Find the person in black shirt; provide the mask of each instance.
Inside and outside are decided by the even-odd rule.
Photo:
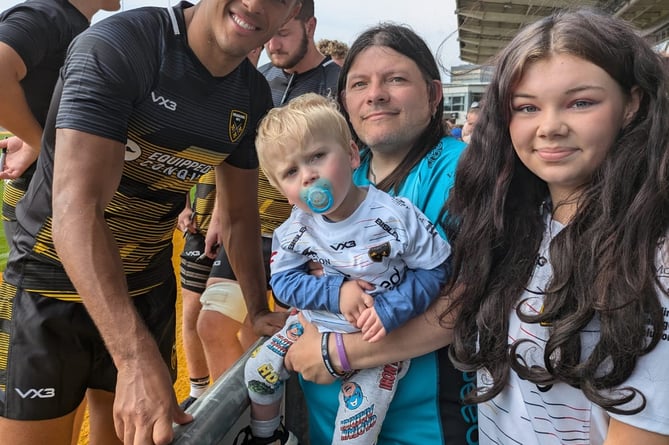
[[[267,83],[245,56],[263,43],[299,11],[300,0],[202,0],[194,6],[184,1],[172,8],[144,7],[116,14],[90,27],[73,41],[58,81],[45,126],[42,148],[26,197],[17,204],[17,229],[0,293],[0,438],[11,438],[13,444],[70,444],[73,415],[87,390],[92,427],[91,443],[111,443],[116,435],[125,444],[168,444],[173,436],[172,423],[185,424],[193,418],[179,409],[172,385],[175,374],[175,314],[176,286],[172,263],[172,237],[188,191],[202,175],[216,169],[218,211],[224,229],[221,238],[241,286],[257,335],[270,335],[281,327],[287,315],[268,311],[261,254],[259,217],[256,203],[258,162],[254,147],[255,125],[272,105]]]
[[[5,235],[9,243],[13,235],[16,223],[15,208],[16,204],[26,191],[34,170],[34,164],[40,150],[40,143],[48,109],[59,71],[64,61],[67,48],[74,37],[87,28],[94,14],[101,10],[113,11],[119,9],[121,0],[27,0],[0,13],[0,89],[4,106],[0,107],[0,125],[13,134],[11,138],[0,140],[0,148],[8,151],[5,161],[0,167],[0,179],[10,180],[5,183],[2,212]]]
[[[266,52],[270,59],[270,63],[260,66],[259,70],[267,79],[272,90],[273,101],[275,106],[281,106],[292,99],[308,92],[313,92],[324,96],[335,97],[337,81],[341,69],[329,56],[325,56],[318,51],[314,38],[317,20],[314,14],[314,0],[305,0],[299,14],[280,29],[265,45]]]
[[[201,251],[208,251],[202,235],[193,228],[189,228],[188,219],[182,214],[182,230],[188,228],[184,250],[181,259],[181,281],[184,307],[183,334],[191,384],[191,393],[182,403],[181,407],[187,407],[208,387],[210,378],[216,379],[231,366],[256,339],[249,328],[242,294],[224,249],[219,250],[217,258],[200,258]],[[274,105],[279,106],[302,94],[313,92],[326,96],[334,96],[340,67],[318,51],[314,42],[316,22],[313,0],[303,0],[300,12],[283,26],[278,31],[265,45],[266,51],[272,62],[259,68],[268,80],[272,93]],[[258,185],[258,206],[260,211],[262,239],[266,270],[268,275],[272,232],[290,215],[291,205],[268,181],[260,170]],[[209,267],[210,271],[204,292],[200,288],[199,279]],[[196,223],[202,215],[198,215],[195,219]]]

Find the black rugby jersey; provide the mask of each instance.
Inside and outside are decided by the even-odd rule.
[[[215,172],[211,171],[201,177],[195,187],[193,199],[191,206],[194,213],[195,222],[199,233],[206,235],[211,220],[215,199]]]
[[[183,2],[171,9],[146,7],[116,14],[94,25],[75,39],[67,57],[54,97],[47,121],[43,151],[38,160],[36,174],[24,200],[17,206],[17,215],[21,225],[15,238],[17,248],[10,254],[5,279],[26,289],[47,296],[80,301],[56,255],[51,235],[51,191],[55,127],[79,130],[126,143],[124,168],[120,186],[105,211],[105,217],[119,247],[131,295],[136,295],[170,278],[173,233],[178,215],[183,209],[187,192],[201,177],[223,161],[240,168],[256,169],[258,164],[254,143],[256,124],[272,105],[268,83],[247,59],[225,77],[212,77],[187,45],[183,8],[193,6]]]
[[[73,38],[90,26],[88,19],[67,0],[28,0],[6,10],[0,14],[0,41],[11,47],[22,58],[27,70],[26,75],[20,82],[28,105],[37,122],[44,127],[49,105],[60,68],[63,64],[67,49]],[[4,220],[15,220],[15,205],[26,191],[34,170],[34,164],[17,179],[5,182],[2,213]]]

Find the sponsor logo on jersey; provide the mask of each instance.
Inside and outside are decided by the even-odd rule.
[[[330,245],[331,248],[336,251],[340,251],[342,250],[356,247],[356,244],[354,240],[349,240],[351,241],[342,242],[335,244]]]
[[[26,390],[22,390],[16,387],[15,390],[19,395],[23,399],[31,399],[40,398],[42,399],[55,397],[55,388],[31,388]]]
[[[164,96],[156,94],[153,90],[151,94],[152,101],[165,108],[170,111],[176,111],[177,105],[177,103],[164,97]]]
[[[375,221],[375,223],[390,235],[397,241],[399,241],[399,236],[396,230],[390,225],[385,222],[382,219],[378,218]]]
[[[133,161],[139,158],[141,154],[141,149],[137,143],[127,138],[125,149],[125,161]]]
[[[382,262],[384,257],[388,257],[391,252],[391,245],[389,241],[385,243],[377,246],[373,246],[368,250],[368,254],[370,259],[375,262]]]
[[[248,114],[238,110],[232,110],[230,115],[229,128],[229,135],[231,143],[237,142],[241,138],[245,131],[248,120]]]

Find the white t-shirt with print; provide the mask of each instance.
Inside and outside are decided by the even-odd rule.
[[[665,322],[664,332],[658,345],[649,353],[638,359],[635,370],[623,386],[634,387],[645,395],[647,404],[644,410],[634,415],[618,415],[609,413],[587,399],[580,390],[564,383],[541,386],[520,378],[515,372],[511,371],[509,381],[504,390],[493,399],[479,405],[479,435],[481,444],[502,444],[543,445],[562,444],[577,445],[602,444],[606,437],[610,417],[639,428],[663,434],[669,434],[669,333],[666,328],[669,311],[669,298],[658,290],[658,297],[661,301]],[[541,292],[552,275],[552,269],[547,252],[550,241],[564,226],[550,219],[547,223],[536,266],[529,285],[519,301],[523,306],[520,311],[534,314],[542,310],[544,296]],[[520,346],[518,353],[528,363],[534,363],[543,367],[543,350],[550,333],[550,327],[521,322],[514,310],[510,316],[509,335],[509,345],[519,339],[533,340]],[[656,262],[659,280],[664,289],[669,289],[669,250],[665,241],[658,250]],[[593,348],[599,336],[599,319],[593,319],[581,333],[582,349],[586,353]],[[490,378],[486,370],[478,372],[478,384],[480,388],[485,387]]]

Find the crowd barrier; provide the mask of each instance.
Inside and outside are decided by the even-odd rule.
[[[191,423],[184,425],[174,425],[175,434],[172,445],[232,445],[232,439],[240,428],[248,424],[248,413],[249,401],[244,379],[244,365],[253,350],[267,339],[261,338],[225,373],[199,398],[186,411],[193,415],[194,419]],[[307,411],[296,375],[292,375],[286,386],[286,391],[284,413],[284,420],[286,427],[298,437],[301,445],[309,445]],[[245,415],[245,419],[240,420]]]

